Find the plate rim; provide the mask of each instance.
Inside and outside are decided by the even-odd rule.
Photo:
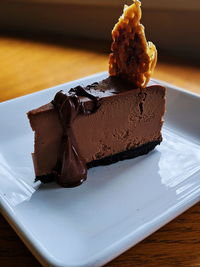
[[[34,95],[40,94],[44,94],[47,90],[51,90],[65,86],[75,82],[80,82],[84,79],[90,79],[103,76],[108,74],[107,70],[102,72],[97,72],[97,73],[73,80],[53,86],[48,88],[42,89],[38,91],[20,96],[10,99],[0,102],[0,108],[2,104],[3,105],[8,104],[10,103],[28,98]],[[200,98],[200,94],[188,90],[182,87],[177,86],[159,79],[153,78],[149,79],[152,81],[154,81],[159,84],[167,87],[171,89],[172,90],[179,91],[183,93],[187,94],[194,97]]]

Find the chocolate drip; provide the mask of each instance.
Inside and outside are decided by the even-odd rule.
[[[79,86],[72,88],[69,92],[69,94],[73,96],[77,96],[86,97],[92,100],[93,102],[93,106],[91,110],[86,109],[84,105],[84,103],[80,103],[81,111],[83,114],[87,115],[95,112],[99,107],[99,98],[87,92],[83,87]],[[99,83],[94,83],[94,84],[87,86],[87,89],[93,88]]]
[[[77,86],[69,91],[69,95],[65,95],[63,91],[58,92],[52,102],[54,106],[58,112],[60,121],[63,128],[63,136],[62,140],[59,154],[57,162],[53,172],[56,179],[57,183],[64,187],[72,187],[80,185],[87,177],[87,168],[86,164],[79,151],[73,131],[71,126],[74,120],[79,113],[82,113],[86,115],[93,113],[98,109],[99,105],[98,98],[90,94],[84,89],[80,86]],[[93,106],[91,110],[86,109],[83,102],[81,102],[79,97],[87,97],[93,101]]]

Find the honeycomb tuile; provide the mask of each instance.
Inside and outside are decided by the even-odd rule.
[[[141,3],[137,0],[133,0],[133,4],[129,6],[125,5],[124,8],[123,13],[114,27],[112,31],[112,37],[113,41],[111,47],[112,54],[111,52],[109,59],[109,75],[114,76],[120,75],[127,79],[135,85],[135,87],[145,87],[150,79],[157,62],[157,51],[155,45],[151,42],[147,42],[145,35],[144,26],[140,23],[141,15]]]

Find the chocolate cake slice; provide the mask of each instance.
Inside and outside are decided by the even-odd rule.
[[[149,81],[157,60],[157,52],[155,46],[151,43],[147,43],[144,33],[144,27],[140,24],[141,12],[139,0],[135,0],[133,5],[129,7],[125,6],[123,14],[114,28],[112,32],[113,41],[109,61],[109,76],[103,80],[84,87],[78,86],[67,91],[61,91],[56,94],[52,102],[36,109],[28,112],[28,117],[32,128],[35,133],[35,147],[33,157],[36,179],[45,182],[56,180],[58,184],[67,187],[76,186],[82,183],[87,177],[87,169],[93,167],[100,165],[104,165],[146,154],[162,141],[161,129],[163,122],[163,117],[165,109],[165,88],[161,86]]]
[[[60,96],[61,106],[70,100],[76,104],[75,111],[69,110],[71,108],[63,106],[66,110],[66,119],[59,115],[58,108],[55,103],[50,103],[35,110],[30,111],[28,115],[33,131],[35,131],[35,151],[33,155],[36,177],[44,182],[54,179],[58,179],[57,173],[61,173],[61,169],[63,164],[62,160],[69,162],[72,166],[72,170],[68,170],[67,178],[57,181],[64,186],[69,186],[76,185],[86,178],[86,171],[82,165],[74,159],[72,150],[63,139],[66,133],[71,143],[74,143],[76,153],[81,159],[87,167],[109,164],[121,160],[145,154],[152,150],[155,146],[161,142],[162,138],[161,134],[162,120],[165,108],[165,88],[156,84],[150,83],[148,87],[142,89],[134,88],[132,84],[117,77],[110,77],[98,83],[95,83],[84,88],[80,87],[74,88],[71,92],[83,91],[76,97],[69,92],[59,92],[56,96],[54,102]],[[78,179],[73,178],[78,175],[73,172],[78,172],[82,173]],[[63,160],[63,145],[67,151]],[[70,134],[64,128],[70,128]],[[90,98],[91,94],[94,98]],[[71,133],[74,133],[72,138]]]

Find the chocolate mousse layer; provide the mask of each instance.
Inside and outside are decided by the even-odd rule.
[[[74,151],[73,160],[78,157],[78,164],[76,169],[85,164],[87,168],[95,166],[109,164],[123,159],[130,158],[147,153],[162,141],[161,130],[165,108],[165,88],[150,82],[148,87],[140,89],[134,88],[132,84],[118,77],[110,77],[98,83],[95,83],[84,88],[80,87],[68,92],[60,92],[62,100],[56,107],[55,101],[27,113],[32,128],[35,133],[35,149],[33,155],[33,159],[36,176],[44,182],[54,178],[58,173],[58,164],[67,152],[66,146],[70,147],[67,151]],[[75,116],[71,119],[67,116],[71,116],[72,109],[65,115],[64,126],[61,119],[64,113],[59,113],[61,106],[66,105],[66,101],[73,101]],[[83,179],[75,181],[59,182],[64,186],[77,185],[86,178],[86,174],[83,174]],[[71,159],[66,157],[65,162],[69,161]],[[72,143],[69,144],[69,136]],[[70,125],[66,123],[70,120]]]

